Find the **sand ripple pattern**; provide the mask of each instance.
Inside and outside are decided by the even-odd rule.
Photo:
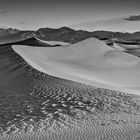
[[[50,76],[46,74],[40,72],[32,68],[24,62],[18,56],[15,61],[19,64],[22,69],[20,70],[26,75],[27,79],[32,79],[32,84],[27,89],[29,90],[17,91],[3,87],[1,87],[0,92],[0,139],[3,140],[70,140],[135,140],[140,138],[140,102],[139,104],[140,97],[136,95],[131,95],[120,92],[89,86],[71,81],[58,78]]]

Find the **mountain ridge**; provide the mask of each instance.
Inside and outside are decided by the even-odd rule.
[[[52,41],[50,40],[56,41],[60,41],[70,43],[75,43],[84,40],[88,38],[93,37],[97,38],[101,40],[111,40],[115,38],[120,39],[134,41],[139,41],[140,43],[140,31],[133,33],[126,32],[126,33],[121,32],[103,31],[105,30],[95,31],[91,32],[82,30],[77,30],[64,26],[65,27],[57,28],[47,28],[49,27],[43,28],[39,28],[38,30],[34,31],[28,30],[24,31],[16,29],[9,28],[7,29],[0,29],[0,39],[2,40],[5,38],[11,39],[12,38],[17,39],[17,38],[21,40],[24,39],[22,40],[32,37],[37,37],[43,40]]]

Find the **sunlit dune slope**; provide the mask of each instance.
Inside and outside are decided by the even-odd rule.
[[[13,46],[13,49],[19,54],[32,66],[42,72],[55,76],[75,81],[87,84],[94,85],[102,86],[106,85],[114,87],[117,89],[133,89],[131,92],[136,88],[138,89],[140,85],[140,79],[137,77],[140,77],[140,59],[135,56],[130,55],[126,53],[116,50],[115,49],[108,46],[104,43],[94,38],[90,38],[75,44],[59,47],[52,48],[50,47],[45,48],[37,47],[19,46]]]
[[[34,38],[40,42],[52,45],[61,45],[59,46],[64,45],[68,45],[70,44],[66,42],[54,41],[48,41],[42,40],[36,37]]]

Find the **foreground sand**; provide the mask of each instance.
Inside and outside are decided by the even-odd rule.
[[[136,94],[140,94],[140,79],[137,77],[140,77],[140,60],[138,57],[116,50],[106,45],[102,42],[97,39],[93,38],[88,39],[72,45],[66,45],[61,47],[53,48],[47,47],[49,48],[33,47],[24,46],[20,45],[11,47],[28,62],[30,65],[38,70],[47,74],[66,79],[86,84],[100,87],[105,88],[117,90],[129,93]]]
[[[0,56],[1,57],[0,61],[2,65],[0,67],[1,80],[0,83],[0,140],[138,140],[140,136],[140,96],[127,94],[122,92],[114,91],[78,83],[68,80],[51,76],[40,72],[33,68],[29,65],[19,56],[11,49],[11,46],[2,46]]]
[[[26,92],[21,94],[15,93],[11,91],[8,96],[16,98],[12,102],[8,102],[9,106],[14,106],[15,102],[17,104],[23,104],[23,106],[19,105],[15,107],[15,110],[11,109],[15,116],[12,120],[8,121],[7,126],[1,129],[1,140],[42,140],[46,139],[53,140],[92,140],[90,139],[99,140],[137,140],[140,136],[140,123],[139,96],[134,96],[126,94],[120,92],[112,91],[82,84],[46,75],[36,71],[29,68],[27,72],[30,77],[34,78],[34,86],[30,87],[30,92]],[[0,93],[4,95],[8,91],[4,88]],[[9,113],[7,111],[6,115],[7,117]]]

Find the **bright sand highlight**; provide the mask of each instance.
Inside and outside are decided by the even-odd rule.
[[[35,37],[35,39],[41,42],[51,45],[62,45],[60,46],[65,45],[69,45],[70,43],[58,41],[45,41]]]

